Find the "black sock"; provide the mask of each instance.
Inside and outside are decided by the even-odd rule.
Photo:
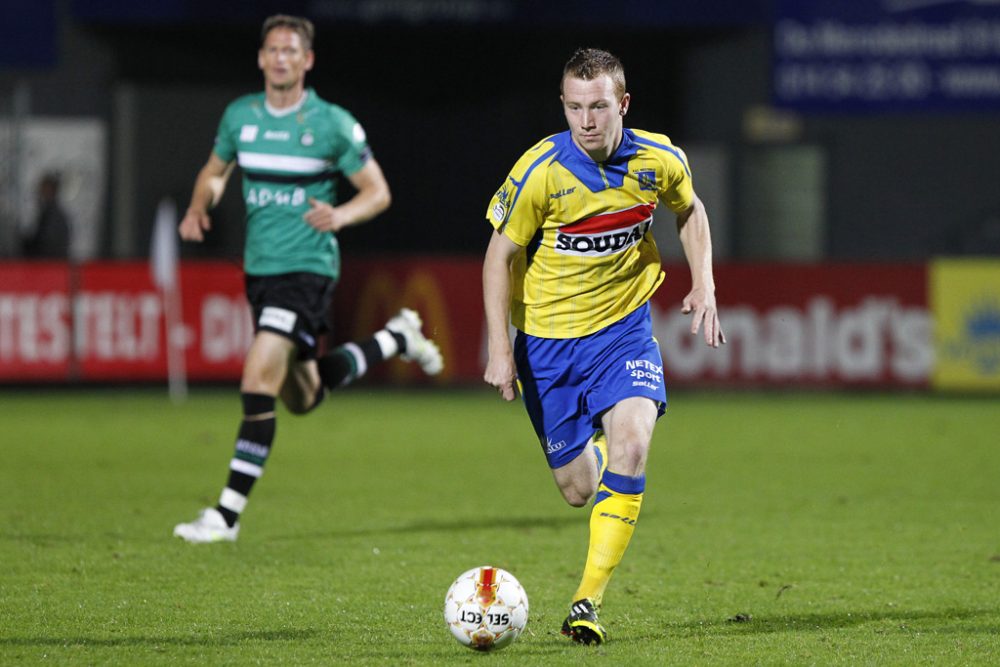
[[[383,330],[395,343],[395,351],[390,341],[386,350],[377,338],[384,333],[380,332],[374,337],[359,343],[348,343],[336,348],[325,356],[317,360],[318,369],[323,385],[329,389],[345,386],[364,376],[369,368],[405,350],[405,339],[399,334]]]
[[[241,393],[244,417],[239,430],[234,455],[231,460],[229,477],[216,508],[224,518],[229,526],[234,526],[245,506],[248,496],[254,484],[263,472],[263,468],[269,455],[276,429],[275,410],[275,397],[261,394]]]
[[[406,340],[402,334],[391,331],[388,331],[396,341],[398,346],[398,353],[403,354],[407,351]]]

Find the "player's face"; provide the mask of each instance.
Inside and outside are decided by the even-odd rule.
[[[626,92],[620,100],[616,96],[614,84],[610,76],[602,75],[591,80],[586,80],[573,77],[566,77],[563,82],[561,99],[563,103],[564,111],[574,142],[596,161],[604,161],[612,154],[621,139],[624,115],[627,111],[630,97]]]
[[[290,90],[303,84],[305,75],[313,66],[314,56],[313,52],[304,48],[301,38],[294,30],[279,27],[271,30],[267,35],[258,55],[258,64],[263,73],[267,87],[276,90]]]

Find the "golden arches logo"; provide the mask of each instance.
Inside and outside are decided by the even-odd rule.
[[[358,340],[369,336],[383,325],[386,319],[403,307],[411,308],[420,313],[423,323],[423,332],[439,346],[444,360],[444,370],[432,379],[436,382],[445,382],[453,377],[454,356],[449,315],[442,288],[438,280],[430,271],[416,270],[405,275],[401,290],[400,284],[388,271],[376,269],[365,281],[359,294],[355,310],[353,339]],[[394,360],[388,364],[389,377],[396,382],[418,376],[422,373],[416,365],[404,363]]]

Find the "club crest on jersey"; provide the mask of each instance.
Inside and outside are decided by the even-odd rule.
[[[650,169],[648,170],[638,170],[634,172],[638,182],[640,190],[655,191],[656,189],[656,175],[655,170]]]
[[[307,131],[302,135],[300,140],[302,145],[307,147],[312,145],[315,141],[314,137],[312,133]]]
[[[555,252],[565,255],[596,257],[614,255],[638,244],[649,230],[653,221],[652,216],[655,204],[641,204],[627,209],[597,215],[559,228],[556,234]]]

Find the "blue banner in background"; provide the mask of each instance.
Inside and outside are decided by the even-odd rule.
[[[270,14],[283,13],[304,15],[319,23],[335,21],[362,24],[397,24],[416,25],[439,24],[476,25],[505,24],[526,26],[583,25],[637,28],[652,28],[676,26],[730,26],[763,23],[766,19],[769,0],[706,0],[678,3],[661,0],[474,0],[163,0],[156,2],[137,2],[133,0],[72,0],[72,15],[83,21],[111,24],[180,24],[208,20],[237,24],[260,20]]]
[[[1000,111],[1000,0],[875,0],[868,2],[830,2],[822,0],[776,0],[773,30],[773,101],[776,106],[810,112],[829,112]]]
[[[0,14],[0,67],[19,67],[46,68],[55,64],[57,56],[57,26],[55,6],[55,0],[19,1],[9,4],[5,3]],[[0,112],[6,106],[0,101]]]

